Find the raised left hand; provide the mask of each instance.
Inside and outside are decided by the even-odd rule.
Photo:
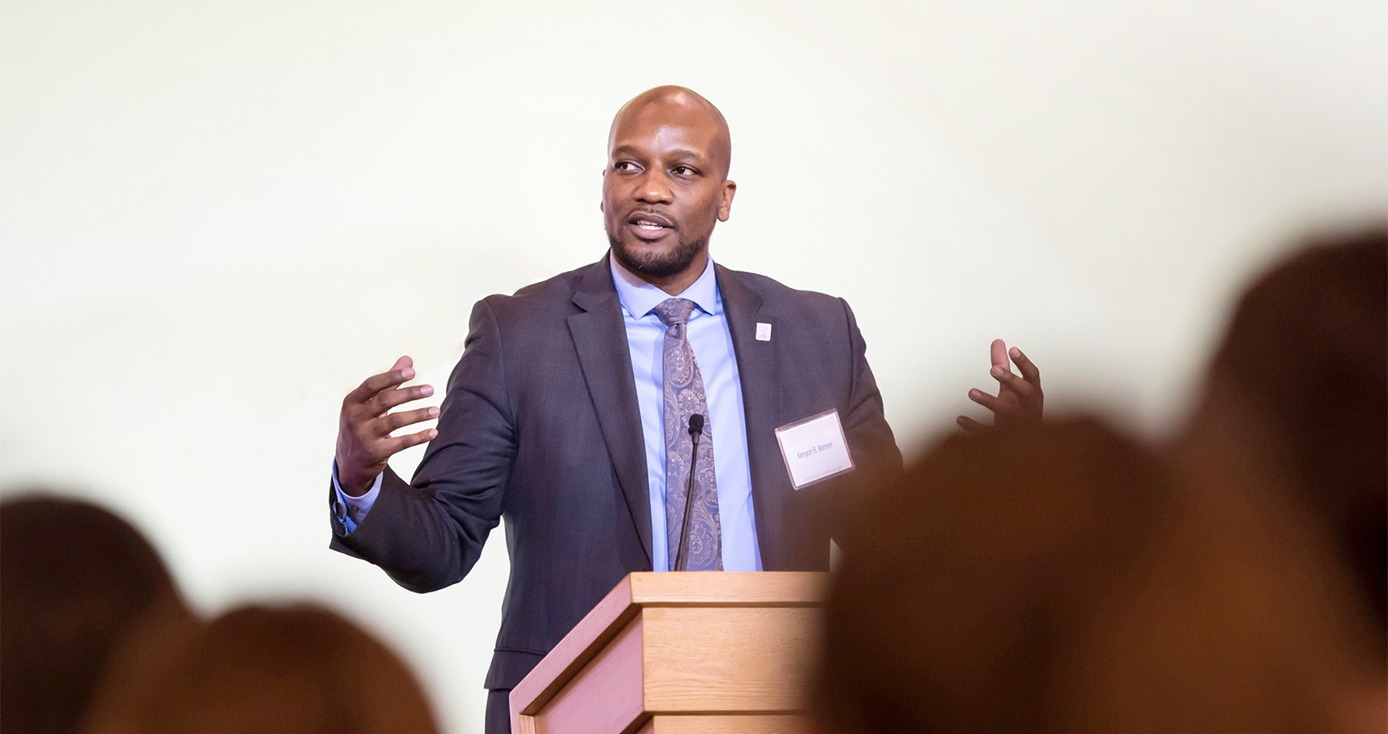
[[[1041,386],[1039,369],[1015,346],[1009,350],[1002,339],[996,339],[991,343],[990,354],[992,365],[990,375],[999,382],[999,392],[995,397],[977,389],[971,389],[968,394],[969,398],[994,413],[994,425],[1037,423],[1042,419],[1044,396]],[[962,415],[957,418],[957,424],[968,431],[982,431],[989,427]],[[1020,377],[1012,372],[1009,356],[1021,373]]]

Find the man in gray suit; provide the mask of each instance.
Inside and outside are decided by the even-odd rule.
[[[406,356],[350,393],[343,402],[331,500],[335,549],[376,563],[401,585],[422,593],[455,583],[470,571],[490,530],[505,516],[511,572],[496,649],[488,679],[487,733],[508,732],[507,693],[627,572],[675,568],[676,558],[723,570],[827,571],[830,539],[846,484],[871,471],[895,471],[901,462],[852,312],[842,299],[788,288],[766,277],[724,269],[708,257],[712,229],[729,215],[737,184],[728,179],[731,139],[721,112],[689,89],[662,86],[642,94],[620,109],[611,128],[602,207],[611,250],[602,261],[475,305],[463,356],[451,376],[442,409],[391,410],[432,393],[430,386],[402,386],[415,375]],[[813,417],[846,442],[845,467],[818,483],[793,480],[775,429]],[[1012,374],[1000,341],[993,354],[1000,395],[970,394],[1001,417],[1039,418],[1042,398],[1035,366],[1013,349],[1022,377]],[[431,443],[411,483],[400,479],[386,465],[389,455],[427,440]],[[438,417],[437,428],[393,438],[392,431]]]

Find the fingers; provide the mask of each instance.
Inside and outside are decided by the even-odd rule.
[[[432,428],[420,432],[391,438],[383,442],[381,447],[385,452],[386,457],[393,455],[403,450],[429,441],[437,437],[438,431]]]
[[[1000,339],[995,339],[990,346],[990,358],[992,367],[1001,367],[1005,369],[1010,369],[1007,350],[1004,340]]]
[[[399,405],[428,397],[434,393],[431,385],[421,385],[379,393],[374,403],[379,409],[378,414],[386,411]]]
[[[991,411],[996,412],[998,408],[998,398],[977,389],[971,389],[968,394],[969,399]]]
[[[408,448],[430,441],[438,435],[437,429],[431,428],[418,432],[396,437],[385,437],[371,441],[364,445],[359,453],[352,455],[357,461],[344,463],[344,457],[338,456],[340,477],[348,471],[365,476],[373,476],[383,469],[390,457]]]
[[[440,410],[434,406],[414,410],[391,413],[379,419],[378,435],[384,436],[401,428],[437,418]]]
[[[401,356],[390,371],[371,376],[353,391],[348,394],[346,402],[365,403],[384,390],[398,386],[414,378],[415,373],[412,367],[412,360],[407,356]]]
[[[994,366],[989,374],[1005,389],[1009,389],[1023,395],[1027,394],[1033,389],[1032,385],[1006,368]]]
[[[1044,399],[1040,383],[1040,373],[1036,365],[1017,348],[1008,349],[1003,340],[997,339],[990,346],[990,356],[993,362],[989,374],[1001,385],[996,397],[977,389],[970,390],[968,394],[971,400],[992,412],[998,422],[1018,423],[1037,422],[1041,420]],[[973,430],[977,423],[960,416],[957,422],[967,430]],[[1011,370],[1013,362],[1022,373],[1019,377]]]
[[[344,411],[353,406],[361,406],[351,410],[354,414],[364,416],[379,416],[399,405],[432,396],[435,389],[430,385],[418,385],[405,388],[399,386],[415,377],[415,371],[410,367],[411,361],[408,356],[399,358],[391,371],[370,377],[344,399]]]
[[[1013,347],[1009,353],[1013,361],[1017,366],[1026,382],[1040,386],[1040,375],[1039,370],[1031,360],[1017,348]]]
[[[983,433],[988,431],[989,427],[963,415],[957,417],[956,422],[961,428],[970,433]]]

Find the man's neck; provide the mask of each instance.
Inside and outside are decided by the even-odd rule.
[[[695,257],[688,267],[678,273],[667,276],[659,276],[646,273],[627,267],[613,256],[613,262],[624,271],[641,280],[658,288],[670,296],[678,296],[696,282],[703,273],[708,264],[708,255],[706,250],[699,256]]]

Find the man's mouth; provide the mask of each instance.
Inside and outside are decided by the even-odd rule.
[[[662,215],[647,213],[641,213],[630,216],[627,223],[637,236],[643,239],[656,239],[661,237],[673,230],[673,223],[667,218]]]

